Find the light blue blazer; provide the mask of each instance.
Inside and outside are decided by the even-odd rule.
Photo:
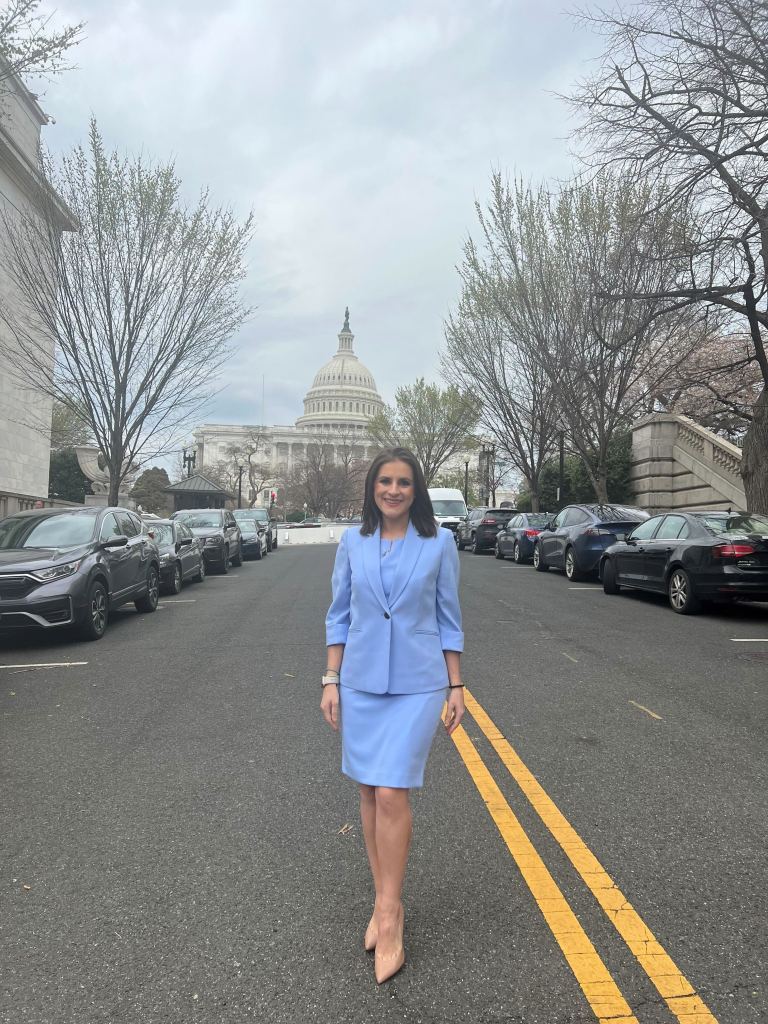
[[[435,538],[421,537],[410,522],[402,546],[389,600],[385,596],[380,573],[380,530],[369,536],[362,536],[359,527],[345,530],[338,547],[332,579],[332,601],[326,619],[326,643],[345,645],[341,671],[341,685],[373,693],[415,693],[439,689],[447,685],[448,677],[443,650],[462,651],[464,638],[458,596],[459,560],[452,532],[439,527]]]

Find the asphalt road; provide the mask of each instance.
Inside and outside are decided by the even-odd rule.
[[[572,1024],[602,1020],[620,1024],[749,1024],[768,1021],[766,902],[768,683],[768,607],[747,606],[689,619],[674,615],[661,599],[642,595],[606,597],[598,586],[462,553],[462,598],[467,638],[464,671],[474,713],[453,740],[438,734],[423,790],[414,796],[415,836],[405,894],[407,965],[394,981],[378,988],[361,938],[372,906],[354,785],[340,775],[338,739],[319,718],[319,676],[324,664],[323,627],[334,547],[282,547],[267,558],[164,599],[154,616],[121,609],[99,644],[64,643],[53,637],[0,640],[1,815],[0,820],[0,1022],[11,1024],[186,1024],[190,1022],[407,1022],[437,1024]]]

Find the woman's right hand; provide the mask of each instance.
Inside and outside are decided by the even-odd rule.
[[[331,683],[323,686],[322,696],[320,708],[326,721],[334,730],[338,731],[339,725],[339,685]]]

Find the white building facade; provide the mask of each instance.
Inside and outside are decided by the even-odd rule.
[[[226,460],[229,449],[245,446],[254,438],[260,438],[260,449],[254,460],[268,465],[271,477],[258,499],[260,504],[265,502],[270,489],[279,490],[295,466],[306,458],[308,445],[321,444],[336,453],[342,445],[347,451],[351,446],[353,456],[361,459],[372,457],[376,449],[368,436],[367,423],[385,407],[371,372],[354,353],[354,337],[349,326],[349,312],[347,308],[343,327],[338,336],[338,349],[331,359],[318,370],[303,402],[304,412],[292,425],[266,427],[258,425],[205,424],[194,431],[196,470],[204,473],[206,468]]]
[[[12,368],[13,336],[0,316],[0,518],[48,497],[50,450],[51,399],[35,390],[35,379],[20,381]],[[24,216],[39,209],[40,191],[44,186],[39,164],[40,131],[49,120],[32,94],[16,77],[4,75],[0,92],[0,201],[4,217]],[[7,244],[0,219],[0,301],[7,310],[17,309],[20,298],[7,270]],[[75,226],[61,206],[61,230],[72,230]],[[54,356],[53,340],[46,349],[52,363]]]

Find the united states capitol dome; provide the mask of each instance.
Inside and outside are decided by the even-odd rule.
[[[343,327],[338,336],[339,347],[335,355],[316,372],[313,382],[304,399],[304,414],[296,420],[296,428],[308,430],[336,430],[347,428],[363,432],[369,420],[382,410],[384,404],[379,394],[371,371],[358,359],[353,350],[354,336],[349,327],[349,311],[347,308]]]

